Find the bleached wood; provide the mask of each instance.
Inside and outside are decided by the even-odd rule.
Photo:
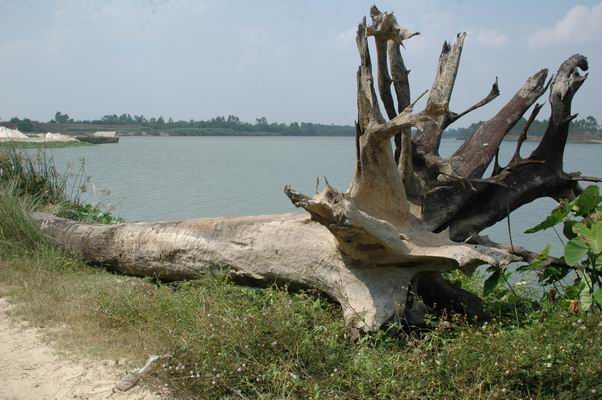
[[[204,219],[151,223],[131,223],[110,225],[84,224],[46,214],[34,214],[44,231],[53,241],[92,264],[103,265],[117,272],[140,276],[152,276],[166,281],[194,279],[204,274],[229,273],[236,282],[255,285],[286,284],[294,288],[311,288],[319,290],[341,304],[344,318],[350,325],[363,330],[375,330],[391,319],[403,314],[409,282],[420,271],[444,271],[459,267],[470,269],[483,262],[497,262],[507,256],[506,252],[490,251],[485,248],[449,243],[442,249],[437,242],[412,243],[413,232],[408,232],[408,243],[401,240],[390,226],[382,244],[388,248],[378,248],[367,243],[353,250],[353,246],[342,247],[329,230],[303,213],[248,217]],[[368,236],[374,219],[366,215],[357,215],[358,220]],[[440,256],[425,256],[431,246]],[[401,260],[393,256],[397,252],[405,253]]]

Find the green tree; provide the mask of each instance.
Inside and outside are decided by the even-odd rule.
[[[73,122],[73,120],[67,115],[69,114],[63,114],[59,111],[57,111],[54,118],[54,121],[58,123],[64,123]]]
[[[585,125],[586,129],[591,130],[598,130],[600,127],[596,119],[592,116],[588,116],[585,120]]]
[[[17,124],[17,129],[23,132],[33,132],[34,130],[34,126],[31,120],[27,118],[20,120]]]

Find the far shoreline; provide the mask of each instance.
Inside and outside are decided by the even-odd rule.
[[[119,134],[120,137],[305,137],[309,138],[316,137],[344,137],[353,138],[355,135],[300,135],[278,134],[269,134],[258,132],[251,132],[247,133],[243,132],[239,132],[239,134],[198,134],[194,135],[178,134],[170,134],[166,132],[154,133],[150,134],[145,132],[143,133],[130,134],[132,133]],[[568,137],[567,143],[599,144],[602,144],[602,138],[572,138]],[[539,136],[527,137],[526,142],[539,142],[542,138]],[[516,142],[519,138],[516,136],[509,136],[502,139],[505,141]],[[444,135],[442,139],[457,140],[466,140],[466,138],[446,137]]]

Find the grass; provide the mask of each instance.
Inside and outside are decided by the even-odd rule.
[[[46,243],[46,240],[36,224],[25,214],[27,210],[33,209],[35,205],[35,201],[30,199],[29,196],[15,194],[17,191],[13,185],[5,188],[0,189],[0,258],[13,258],[26,254],[32,249]]]
[[[0,149],[0,184],[5,190],[5,192],[12,192],[17,196],[30,197],[43,204],[60,204],[67,200],[67,176],[58,172],[51,157],[48,156],[46,152],[39,152],[34,155],[28,153],[22,152],[15,148],[9,148],[7,149]]]
[[[44,149],[67,148],[80,147],[95,146],[96,144],[79,141],[52,142],[46,142],[42,141],[38,142],[4,142],[0,141],[0,149],[16,149],[20,150],[25,149]]]
[[[100,268],[93,268],[48,243],[28,217],[29,211],[44,204],[10,185],[0,185],[0,296],[8,296],[16,305],[15,314],[39,326],[50,327],[55,340],[61,347],[105,359],[125,359],[130,367],[140,366],[149,354],[170,354],[149,378],[151,384],[168,387],[175,398],[356,399],[526,399],[597,399],[602,391],[602,323],[599,314],[579,315],[556,303],[543,301],[539,310],[500,318],[480,325],[468,324],[458,317],[451,317],[446,321],[433,321],[429,329],[416,333],[392,335],[384,331],[355,340],[350,338],[342,322],[339,308],[310,292],[293,294],[276,288],[259,290],[235,286],[225,276],[201,277],[197,280],[175,284],[165,284],[149,279],[120,276]],[[463,281],[477,291],[483,286],[479,280]]]

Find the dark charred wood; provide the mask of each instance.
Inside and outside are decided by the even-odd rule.
[[[470,136],[450,158],[453,169],[459,175],[466,177],[482,177],[487,167],[493,159],[502,140],[523,115],[547,89],[545,82],[548,73],[548,69],[543,69],[531,77],[507,104],[491,119],[481,125],[474,134]]]
[[[573,97],[578,89],[582,86],[588,75],[579,75],[579,69],[584,71],[588,70],[588,63],[586,57],[576,54],[565,61],[560,67],[558,72],[555,76],[552,81],[549,98],[550,104],[552,110],[548,127],[539,145],[534,151],[531,156],[532,159],[544,160],[554,169],[561,170],[564,151],[568,135],[569,125],[570,121],[574,118],[571,114],[571,105]]]
[[[463,289],[459,286],[451,283],[446,280],[439,273],[424,273],[417,276],[413,282],[415,292],[425,305],[439,313],[444,311],[451,314],[460,314],[482,321],[491,318],[485,310],[483,300],[474,294]]]

